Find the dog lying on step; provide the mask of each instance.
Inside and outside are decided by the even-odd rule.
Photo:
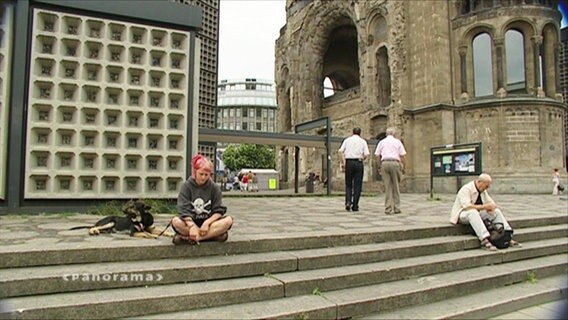
[[[130,200],[123,206],[122,210],[126,217],[114,216],[108,216],[101,219],[91,226],[80,226],[71,228],[70,230],[84,229],[88,227],[90,235],[98,235],[101,233],[128,232],[130,236],[142,238],[157,238],[162,234],[173,238],[173,233],[164,232],[156,227],[154,225],[154,219],[150,211],[151,207],[147,205],[142,201],[134,201]]]

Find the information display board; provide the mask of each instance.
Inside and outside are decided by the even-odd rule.
[[[476,175],[481,174],[481,143],[474,143],[476,144],[458,145],[451,145],[440,147],[433,147],[431,150],[431,172],[433,176],[448,176],[471,175]]]
[[[431,185],[430,183],[431,197],[433,194],[433,177],[467,176],[481,174],[482,170],[481,143],[471,143],[469,144],[463,144],[440,146],[431,148]]]

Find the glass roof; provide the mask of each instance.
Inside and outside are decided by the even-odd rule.
[[[276,107],[277,105],[275,99],[260,97],[231,97],[227,98],[218,98],[218,106],[239,106],[246,105],[261,106]]]
[[[251,91],[247,91],[245,95],[225,95],[219,94],[218,99],[218,106],[256,106],[277,107],[276,99],[274,94],[270,95],[262,94],[264,95],[251,95]]]

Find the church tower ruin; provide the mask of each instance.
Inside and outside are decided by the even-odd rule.
[[[348,136],[354,126],[362,127],[362,138],[381,139],[387,126],[396,126],[408,152],[409,162],[402,188],[408,192],[425,192],[430,189],[430,147],[478,142],[482,144],[483,171],[490,173],[496,181],[493,187],[497,192],[522,193],[549,192],[551,170],[556,167],[566,172],[564,122],[567,108],[560,95],[559,74],[560,27],[561,13],[557,10],[558,0],[456,0],[442,1],[346,0],[342,1],[288,0],[286,4],[287,21],[276,44],[276,64],[275,69],[280,130],[291,133],[295,125],[327,115],[332,121],[334,136]],[[321,150],[302,150],[300,176],[311,170],[325,173]],[[471,177],[435,179],[436,192],[455,192],[456,188]],[[379,191],[382,185],[373,165],[367,166],[365,174],[366,191]],[[332,170],[335,190],[342,190],[344,177],[336,165]],[[282,148],[282,163],[291,161],[294,148]],[[324,95],[324,82],[331,84],[334,95]]]

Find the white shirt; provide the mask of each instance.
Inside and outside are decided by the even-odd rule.
[[[355,134],[350,137],[345,139],[339,149],[339,151],[343,153],[345,159],[363,159],[370,154],[366,140]]]
[[[399,160],[400,162],[400,157],[406,155],[406,151],[401,141],[391,135],[389,135],[379,142],[376,148],[375,153],[376,157],[380,155],[382,160],[388,159],[391,160]]]

